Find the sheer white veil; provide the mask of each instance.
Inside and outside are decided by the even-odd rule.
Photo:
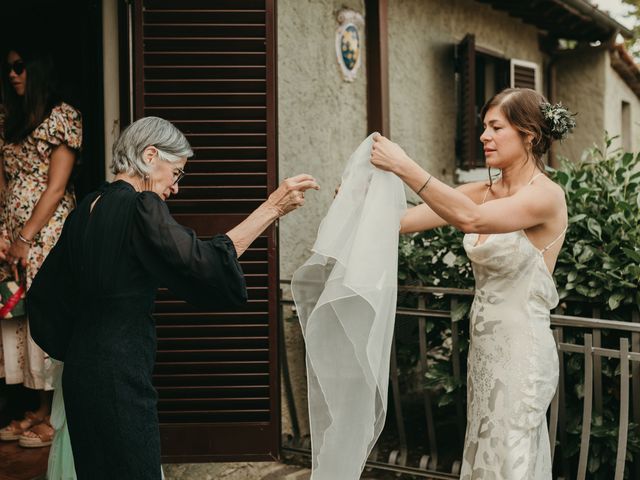
[[[394,325],[397,290],[397,254],[400,219],[407,206],[402,182],[393,174],[379,170],[369,163],[373,136],[369,136],[351,156],[343,174],[340,190],[321,224],[311,257],[294,273],[291,287],[306,344],[312,455],[313,480],[354,480],[359,478],[367,458],[383,427],[386,414],[390,352]]]

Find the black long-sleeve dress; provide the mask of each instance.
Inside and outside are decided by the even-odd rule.
[[[128,182],[116,181],[87,196],[67,220],[59,241],[47,258],[29,290],[27,299],[32,337],[49,355],[65,362],[62,381],[67,419],[78,479],[160,480],[160,444],[157,411],[157,395],[151,381],[156,349],[155,323],[151,314],[158,286],[165,286],[183,299],[193,304],[218,309],[246,302],[246,285],[232,242],[226,235],[219,235],[207,241],[198,240],[194,232],[176,223],[164,202],[153,192],[137,193]]]

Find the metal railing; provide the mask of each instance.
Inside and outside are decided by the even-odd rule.
[[[615,472],[611,472],[613,480],[623,480],[630,418],[636,424],[640,424],[640,314],[635,309],[630,322],[601,319],[599,309],[592,306],[592,317],[568,316],[559,309],[551,314],[551,324],[560,360],[559,385],[548,412],[548,421],[552,459],[557,456],[554,468],[558,480],[586,479],[593,420],[603,415],[604,396],[603,387],[603,358],[619,359],[620,380],[619,387],[619,412]],[[394,334],[392,349],[389,385],[391,392],[390,401],[394,415],[392,423],[388,421],[382,438],[390,427],[395,429],[394,435],[387,435],[393,443],[382,459],[377,446],[367,463],[367,467],[434,479],[458,479],[462,462],[457,458],[446,465],[442,460],[441,444],[434,417],[433,394],[429,388],[423,387],[421,393],[422,424],[419,429],[425,432],[419,446],[410,444],[406,428],[416,428],[415,417],[409,427],[404,413],[403,394],[398,369],[397,338]],[[396,316],[417,323],[419,357],[415,366],[419,377],[424,378],[429,368],[428,362],[427,321],[431,319],[448,319],[451,333],[450,356],[452,374],[456,381],[462,382],[464,357],[460,347],[463,337],[461,331],[464,321],[451,321],[460,301],[468,301],[474,293],[470,290],[430,287],[399,287],[399,293],[417,295],[417,308],[397,308]],[[584,394],[582,404],[582,419],[590,419],[581,423],[578,462],[570,462],[566,455],[555,455],[559,448],[567,445],[567,378],[564,359],[572,355],[581,355],[584,366]],[[288,412],[291,418],[292,436],[282,445],[285,451],[304,454],[310,454],[310,439],[301,437],[299,416],[293,393],[287,357],[283,354],[281,360],[284,390]],[[464,406],[464,389],[458,388],[455,394],[455,413],[456,441],[461,452],[466,425],[466,414]],[[606,348],[602,346],[603,334],[620,336],[618,345]],[[631,478],[640,479],[640,462],[637,458],[630,468]],[[284,317],[284,307],[293,305],[293,301],[281,300],[281,321]],[[574,339],[583,337],[583,344],[567,341],[567,332]],[[430,299],[440,308],[429,308]]]

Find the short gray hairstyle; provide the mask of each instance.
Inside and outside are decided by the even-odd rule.
[[[113,146],[113,156],[110,169],[114,175],[121,173],[143,177],[149,174],[151,169],[143,157],[144,150],[150,146],[154,146],[158,151],[158,155],[161,160],[171,163],[175,163],[185,158],[193,157],[193,152],[187,139],[171,122],[158,117],[144,117],[134,122],[123,131]]]

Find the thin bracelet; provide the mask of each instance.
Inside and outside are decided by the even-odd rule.
[[[430,175],[429,177],[419,190],[415,193],[418,195],[425,189],[432,178],[434,176]]]
[[[18,233],[18,239],[24,243],[30,246],[34,245],[33,244],[33,240],[30,240],[26,238],[20,233]]]

